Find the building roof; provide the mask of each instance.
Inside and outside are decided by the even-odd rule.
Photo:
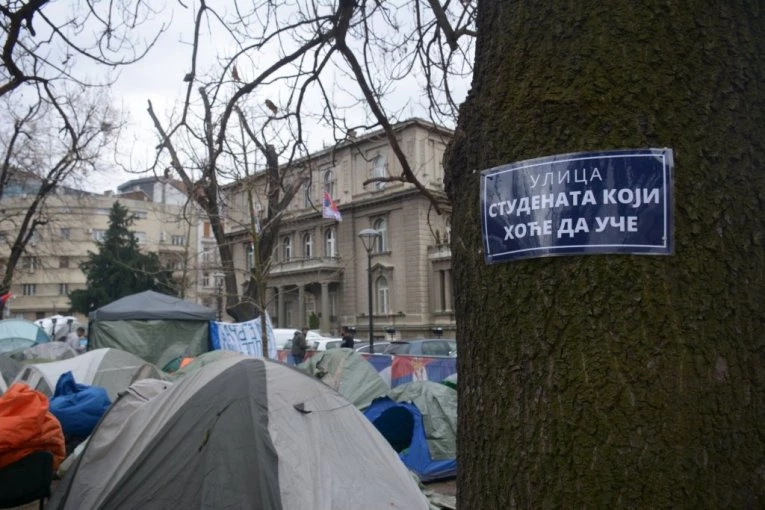
[[[312,153],[307,156],[293,161],[289,166],[292,167],[298,166],[303,163],[330,154],[339,150],[362,144],[362,143],[385,137],[385,131],[382,127],[359,136],[351,138],[347,138],[327,148]],[[418,125],[427,129],[440,132],[449,136],[453,135],[453,130],[426,120],[416,117],[412,118],[392,125],[393,132],[398,132],[413,126]],[[238,180],[221,186],[222,189],[233,188],[241,184],[242,180]],[[265,172],[259,172],[249,178],[261,179]],[[283,164],[280,167],[288,166]]]

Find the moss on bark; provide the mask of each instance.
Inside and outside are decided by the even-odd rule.
[[[465,508],[740,508],[765,506],[765,232],[765,14],[759,2],[652,1],[591,3],[553,0],[549,2],[479,2],[479,35],[473,84],[447,158],[447,187],[452,203],[452,246],[460,360],[459,506]],[[675,149],[675,255],[666,257],[620,255],[574,256],[485,265],[481,251],[478,170],[532,157],[577,151],[667,146]]]

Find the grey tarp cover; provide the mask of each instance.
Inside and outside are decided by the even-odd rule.
[[[127,412],[120,411],[122,399],[117,400],[94,431],[76,466],[69,471],[49,501],[50,509],[107,509],[228,508],[286,510],[427,509],[429,504],[398,457],[369,421],[356,409],[331,388],[282,363],[244,356],[222,358],[185,376],[154,397]],[[119,419],[112,419],[112,413],[120,413]]]
[[[339,348],[319,352],[298,366],[299,369],[320,380],[336,390],[359,409],[365,409],[375,398],[386,395],[390,389],[386,383],[371,364],[362,356],[353,350],[345,348]]]
[[[160,319],[199,320],[207,321],[216,319],[215,311],[209,308],[171,296],[152,291],[146,291],[124,297],[89,313],[89,320],[145,320]]]
[[[211,309],[180,299],[151,291],[147,291],[119,299],[90,313],[89,349],[109,347],[124,350],[160,367],[180,356],[196,356],[209,350],[209,321],[215,319],[215,312]]]
[[[390,397],[397,402],[412,402],[421,413],[430,454],[432,459],[436,460],[457,458],[457,391],[446,385],[430,381],[415,381],[393,388],[390,392]]]
[[[97,349],[73,358],[52,362],[33,364],[25,366],[16,378],[16,382],[22,382],[50,397],[54,394],[56,384],[62,374],[71,371],[74,378],[77,383],[102,387],[106,389],[110,399],[114,401],[120,391],[124,391],[135,381],[146,378],[162,378],[161,371],[156,367],[129,353],[115,349]]]
[[[19,361],[32,362],[57,361],[75,357],[79,354],[66,342],[54,341],[49,343],[39,344],[34,346],[12,354],[13,358]]]

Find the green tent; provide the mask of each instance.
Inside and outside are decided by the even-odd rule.
[[[171,360],[180,356],[196,356],[209,350],[209,321],[215,319],[215,310],[177,298],[152,291],[146,291],[119,299],[90,313],[89,318],[88,349],[115,348],[131,353],[149,362],[161,367]]]
[[[393,388],[390,393],[390,397],[397,402],[411,402],[420,411],[430,454],[433,459],[449,459],[456,458],[457,438],[457,391],[445,385],[430,381],[415,381]]]
[[[337,391],[350,402],[359,409],[364,409],[376,398],[387,394],[390,389],[371,364],[362,356],[353,350],[345,348],[338,348],[319,352],[299,365],[298,369],[320,380]]]

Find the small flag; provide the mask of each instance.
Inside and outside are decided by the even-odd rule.
[[[342,221],[342,217],[340,212],[337,206],[330,197],[329,193],[325,191],[324,196],[322,214],[323,218],[334,219],[337,221]]]
[[[4,305],[8,302],[13,295],[11,292],[8,292],[0,296],[0,302]]]

